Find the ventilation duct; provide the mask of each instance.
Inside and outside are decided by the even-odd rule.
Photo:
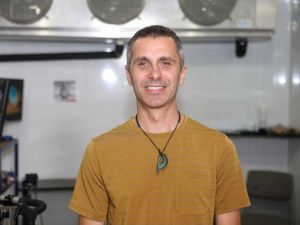
[[[236,40],[237,38],[258,39],[270,38],[274,32],[276,17],[276,0],[155,0],[1,0],[0,5],[0,38],[5,39],[21,39],[58,40],[103,41],[110,42],[116,40],[125,40],[132,36],[135,31],[148,25],[159,24],[167,26],[173,29],[186,41],[217,40]]]

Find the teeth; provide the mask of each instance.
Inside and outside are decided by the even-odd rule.
[[[149,90],[160,90],[164,88],[160,86],[159,86],[150,86],[146,88]]]

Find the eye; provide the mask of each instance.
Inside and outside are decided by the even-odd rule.
[[[137,66],[141,67],[145,67],[149,64],[148,63],[146,60],[140,60],[137,62]]]
[[[172,65],[172,62],[169,60],[162,60],[161,62],[162,66],[167,67]]]
[[[171,57],[166,57],[164,56],[160,58],[160,65],[164,67],[168,67],[173,65],[173,61]]]
[[[139,67],[140,66],[142,66],[146,65],[146,62],[145,62],[141,61],[143,62],[138,62]]]

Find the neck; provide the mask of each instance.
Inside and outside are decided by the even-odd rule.
[[[159,110],[138,110],[137,113],[137,117],[139,124],[143,130],[149,133],[163,133],[173,131],[178,122],[179,116],[177,108],[174,109],[165,111]]]

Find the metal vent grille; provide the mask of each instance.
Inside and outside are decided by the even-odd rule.
[[[237,0],[179,0],[179,2],[180,6],[186,17],[187,17],[192,21],[197,24],[207,26],[215,25],[220,23],[227,19],[230,19],[230,15],[235,6]]]
[[[143,9],[145,4],[145,0],[87,0],[89,8],[95,17],[104,22],[111,24],[123,24],[137,17]]]
[[[43,17],[44,17],[50,8],[53,0],[1,0],[0,3],[0,12],[3,17],[12,22],[20,24],[28,24],[33,23],[39,20]]]

